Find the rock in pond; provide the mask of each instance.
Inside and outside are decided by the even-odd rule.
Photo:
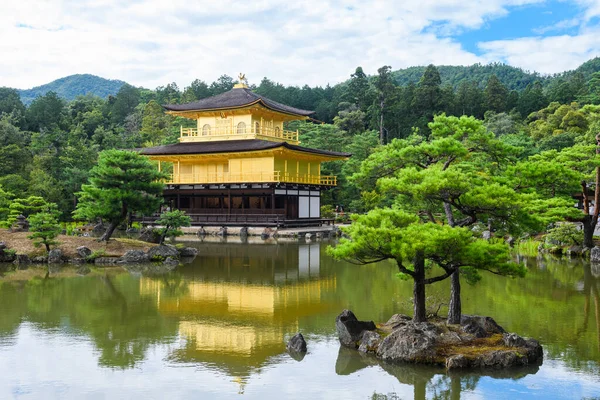
[[[162,257],[162,259],[166,259],[167,257],[178,258],[179,256],[179,251],[174,246],[162,245],[158,245],[160,246],[151,247],[147,254],[150,260],[154,259],[152,258]]]
[[[181,249],[180,248],[179,253],[180,257],[194,257],[198,255],[198,249],[191,247],[185,247]]]
[[[177,267],[179,264],[179,260],[175,258],[169,257],[168,257],[164,260],[163,264],[169,267]]]
[[[437,338],[441,332],[437,326],[433,324],[425,322],[421,323],[410,322],[397,328],[389,335],[382,340],[377,349],[377,357],[385,361],[398,362],[419,362],[430,363],[435,361],[437,355],[436,350]]]
[[[359,321],[351,310],[343,310],[342,313],[337,316],[336,321],[336,328],[339,339],[342,345],[354,348],[357,348],[362,337],[365,331],[374,331],[376,327],[373,321]]]
[[[160,239],[160,235],[157,230],[156,230],[152,228],[147,228],[142,230],[138,239],[149,243],[158,243]]]
[[[302,334],[301,333],[297,333],[288,342],[286,347],[289,352],[301,353],[305,353],[307,350],[307,345],[305,340]]]
[[[141,263],[148,262],[150,258],[148,254],[141,250],[127,250],[124,255],[120,257],[118,262],[119,264],[136,263]]]
[[[48,254],[48,263],[51,264],[57,264],[62,263],[64,262],[63,258],[63,254],[62,250],[58,249],[52,249]]]
[[[116,265],[119,260],[119,258],[117,257],[99,257],[94,260],[95,265],[96,264],[101,265]]]
[[[32,262],[29,256],[25,254],[17,254],[14,263],[18,266],[17,269],[27,269],[28,267]]]
[[[380,335],[374,331],[365,331],[360,341],[360,344],[358,348],[359,352],[367,353],[371,352],[372,354],[376,352],[380,343],[382,339]]]

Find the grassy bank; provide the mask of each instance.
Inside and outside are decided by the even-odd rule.
[[[128,250],[140,250],[147,251],[153,244],[131,239],[121,238],[111,239],[108,243],[104,242],[98,242],[96,238],[76,236],[59,235],[56,240],[60,243],[55,247],[62,250],[64,254],[69,257],[77,257],[76,249],[81,246],[87,247],[94,252],[104,252],[105,256],[112,257],[117,257],[122,255]],[[16,251],[17,254],[26,254],[32,257],[45,255],[47,251],[42,247],[36,248],[31,240],[26,237],[31,234],[27,232],[10,232],[5,229],[0,229],[0,242],[5,242],[8,248]]]

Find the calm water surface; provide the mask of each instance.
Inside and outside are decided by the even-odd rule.
[[[47,275],[39,268],[0,274],[0,399],[97,399],[256,398],[395,399],[563,399],[600,398],[600,272],[583,263],[546,260],[524,260],[530,271],[526,279],[510,279],[488,275],[476,286],[463,285],[464,312],[493,316],[505,329],[541,340],[545,354],[543,366],[512,370],[446,374],[443,369],[378,363],[374,358],[341,348],[335,335],[334,318],[344,308],[352,309],[359,318],[385,322],[394,312],[410,313],[411,283],[397,279],[393,264],[358,266],[332,260],[325,253],[326,243],[294,244],[245,244],[193,242],[201,254],[192,262],[164,275],[152,270],[94,269],[87,276],[78,276],[71,267]],[[309,351],[302,360],[293,359],[285,351],[285,342],[298,330],[307,338]],[[428,286],[431,297],[447,298],[448,281]]]

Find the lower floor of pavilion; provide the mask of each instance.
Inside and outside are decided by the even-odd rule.
[[[321,224],[329,221],[321,219],[320,210],[320,200],[321,191],[327,188],[317,185],[252,184],[230,184],[228,185],[169,185],[164,189],[165,208],[183,210],[191,219],[193,225],[244,225],[267,226],[312,226]]]

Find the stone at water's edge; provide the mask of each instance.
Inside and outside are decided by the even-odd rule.
[[[198,249],[190,247],[186,247],[184,248],[179,250],[179,255],[182,257],[194,257],[198,255]]]
[[[599,246],[595,246],[591,249],[590,254],[590,262],[593,263],[600,263],[600,248]]]
[[[378,333],[374,331],[364,331],[358,349],[358,351],[365,353],[376,352],[382,339]]]
[[[179,265],[179,260],[175,258],[169,257],[168,257],[163,261],[164,265],[172,267],[175,267]]]
[[[52,249],[48,254],[48,263],[51,264],[57,264],[62,263],[64,262],[62,250],[58,249]]]
[[[118,262],[119,264],[130,263],[139,263],[148,262],[149,260],[149,256],[144,251],[140,250],[127,250],[124,255],[120,257]]]
[[[155,256],[159,256],[165,259],[168,257],[177,258],[179,257],[179,251],[173,246],[163,245],[159,245],[149,249],[147,255],[151,259]]]
[[[410,322],[398,328],[382,340],[377,350],[377,357],[385,361],[400,362],[433,362],[437,354],[435,347],[437,343],[437,339],[440,333],[438,328],[434,325],[429,323],[418,323]]]
[[[301,353],[305,353],[307,350],[307,345],[305,340],[302,334],[298,333],[292,337],[289,341],[286,347],[289,352]]]
[[[349,310],[345,310],[336,317],[336,327],[339,339],[342,345],[354,348],[358,347],[358,343],[362,338],[364,331],[374,331],[376,327],[373,321],[359,321],[353,313]]]
[[[18,265],[18,269],[27,269],[27,266],[31,264],[32,262],[28,255],[24,254],[17,254],[15,259],[14,264]]]
[[[470,315],[462,316],[461,325],[448,325],[444,322],[431,322],[415,323],[406,315],[396,314],[376,332],[372,329],[364,329],[366,322],[358,321],[351,311],[345,309],[336,319],[336,326],[341,343],[347,347],[356,348],[358,344],[361,352],[374,352],[378,359],[389,362],[401,362],[431,364],[445,364],[447,369],[466,368],[505,368],[515,366],[534,365],[541,362],[543,355],[542,347],[536,340],[523,338],[513,333],[508,333],[490,317]],[[383,332],[383,339],[378,332]]]

